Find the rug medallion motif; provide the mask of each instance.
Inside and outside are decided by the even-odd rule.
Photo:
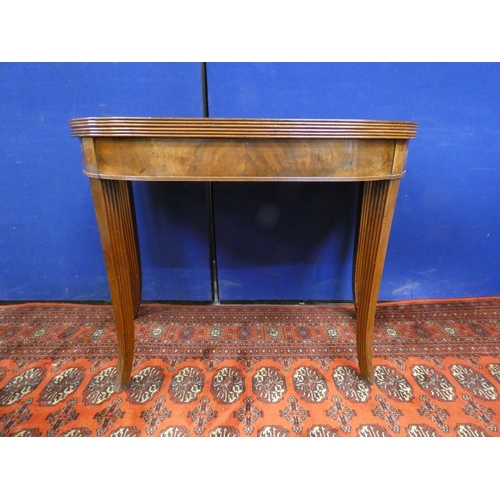
[[[358,375],[355,334],[355,313],[352,305],[278,306],[186,306],[142,303],[136,323],[136,348],[131,382],[125,390],[116,394],[113,389],[117,363],[114,321],[110,305],[32,304],[0,306],[0,436],[25,437],[55,436],[62,437],[339,437],[352,436],[363,437],[477,437],[500,436],[500,298],[413,302],[379,304],[373,338],[374,383],[370,385]]]

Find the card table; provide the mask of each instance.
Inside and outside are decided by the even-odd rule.
[[[359,186],[359,210],[355,241],[353,273],[353,300],[356,312],[356,341],[360,375],[371,383],[373,379],[372,350],[372,336],[379,290],[389,236],[400,180],[405,171],[408,141],[416,136],[417,126],[414,122],[361,120],[266,119],[115,117],[70,119],[71,135],[81,138],[84,172],[89,179],[107,272],[118,340],[118,365],[115,391],[122,391],[129,384],[134,354],[134,321],[141,301],[141,274],[131,181],[219,181],[250,182],[270,181],[309,182],[356,182]]]

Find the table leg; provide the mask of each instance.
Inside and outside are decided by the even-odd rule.
[[[399,179],[394,180],[372,181],[364,183],[362,191],[362,205],[355,263],[354,282],[354,297],[357,308],[357,352],[361,376],[373,383],[372,344],[372,335],[375,319],[376,308],[386,252],[399,184]]]
[[[133,288],[134,312],[134,318],[138,317],[137,316],[140,304],[142,291],[142,276],[140,259],[139,244],[137,229],[132,182],[127,182],[128,196],[128,200],[130,215],[130,219],[128,219],[128,227],[130,243],[127,247],[129,254],[130,271]]]
[[[132,367],[134,352],[134,319],[137,313],[140,301],[141,285],[139,257],[136,234],[134,209],[131,185],[129,181],[105,180],[90,178],[90,183],[106,266],[112,302],[115,318],[118,342],[118,367],[114,391],[119,392],[125,388],[129,381]]]

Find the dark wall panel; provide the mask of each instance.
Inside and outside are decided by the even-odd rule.
[[[214,183],[216,235],[221,300],[332,300],[338,297],[349,297],[351,293],[352,244],[356,195],[355,185],[261,182],[252,184],[240,183]],[[333,261],[341,265],[332,265]]]
[[[381,289],[380,298],[385,300],[500,295],[500,226],[498,219],[500,212],[500,64],[492,63],[208,63],[210,117],[327,118],[415,120],[419,123],[418,136],[410,145],[406,176],[402,180]],[[351,254],[346,250],[353,240],[348,228],[354,205],[354,192],[351,187],[337,188],[312,187],[243,185],[226,187],[221,185],[214,191],[221,299],[233,300],[259,297],[269,299],[350,299],[350,284],[340,284],[339,279],[350,278]],[[266,209],[274,214],[275,225],[258,222]]]
[[[0,300],[102,300],[110,297],[88,181],[83,174],[79,139],[70,136],[68,122],[70,118],[88,116],[202,116],[201,69],[199,63],[172,63],[158,64],[2,63],[0,70]],[[193,300],[210,300],[210,282],[207,234],[206,186],[202,184],[180,184],[171,185],[145,183],[134,186],[144,275],[144,299]]]

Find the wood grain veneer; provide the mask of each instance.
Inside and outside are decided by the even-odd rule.
[[[268,181],[272,180],[325,181],[346,181],[395,178],[401,176],[403,172],[392,173],[396,141],[387,139],[358,140],[338,139],[316,139],[311,149],[311,139],[255,139],[199,138],[195,139],[179,138],[135,138],[130,145],[130,138],[94,138],[98,169],[86,170],[87,176],[105,179],[140,180],[181,180]]]

